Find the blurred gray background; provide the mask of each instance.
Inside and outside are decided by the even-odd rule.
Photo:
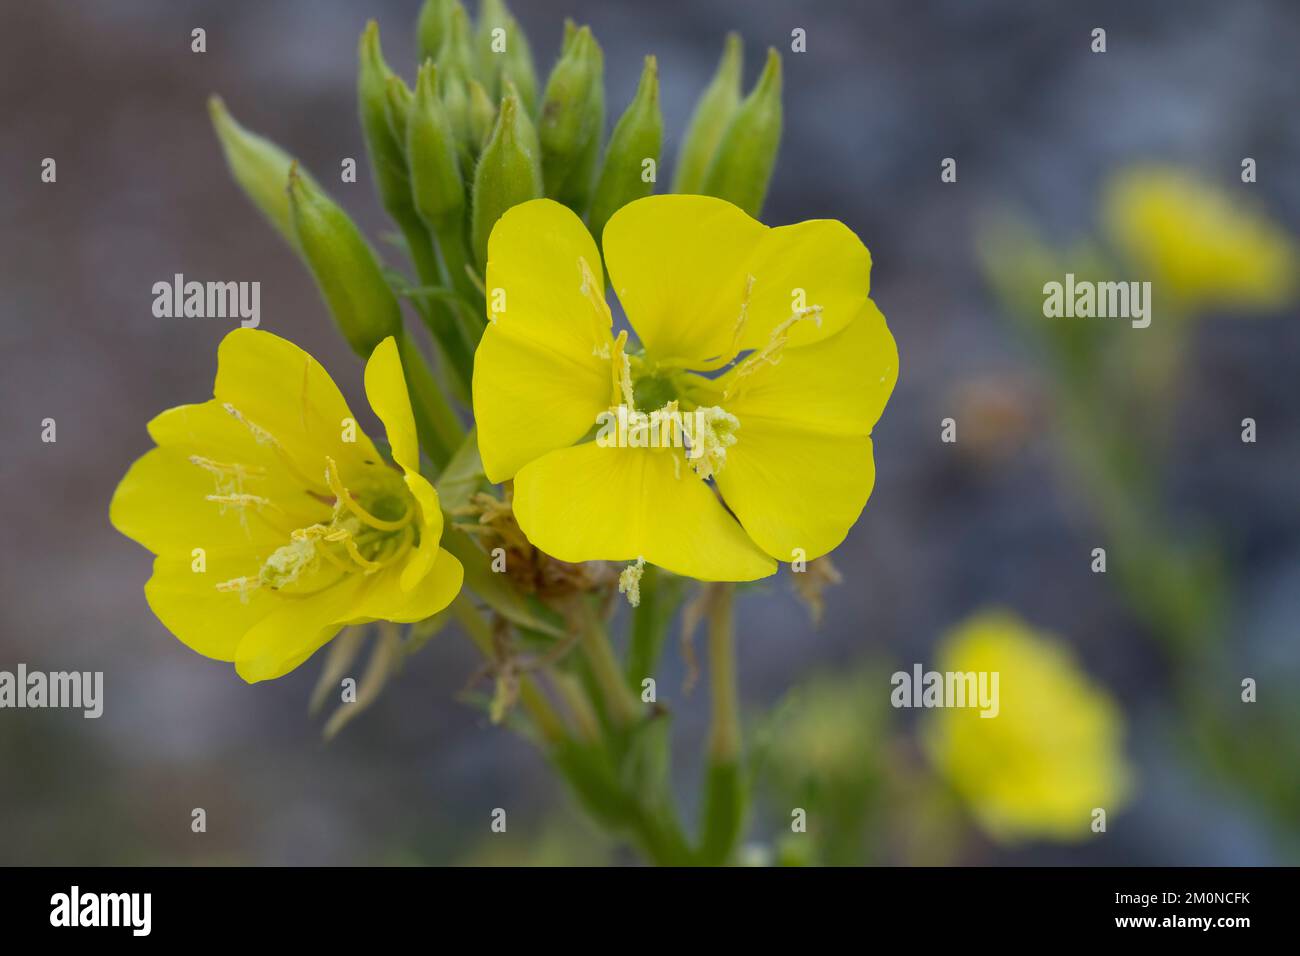
[[[378,18],[389,63],[412,78],[416,0],[268,0],[264,2],[5,2],[0,48],[0,435],[0,668],[104,670],[107,702],[99,721],[60,711],[0,711],[0,864],[594,862],[622,858],[582,823],[532,747],[454,698],[479,664],[467,641],[447,631],[416,657],[378,703],[327,747],[305,709],[319,660],[280,681],[251,687],[169,637],[142,597],[151,556],[109,528],[106,508],[118,478],[149,445],[144,423],[161,408],[209,398],[217,344],[232,322],[153,318],[151,284],[172,277],[261,281],[262,325],[317,355],[360,411],[360,365],[333,329],[306,271],[232,184],[207,120],[206,96],[220,92],[237,118],[302,158],[373,236],[387,229],[365,171],[355,186],[337,182],[340,158],[364,156],[354,102],[355,44],[366,18]],[[876,433],[877,487],[863,518],[835,557],[848,582],[828,595],[826,622],[814,632],[783,575],[740,605],[741,681],[747,706],[766,710],[801,678],[873,654],[893,661],[923,660],[942,630],[983,604],[1004,604],[1071,640],[1091,675],[1123,702],[1141,792],[1108,839],[1080,848],[979,849],[975,862],[1271,863],[1284,857],[1247,805],[1187,771],[1170,736],[1161,655],[1085,557],[1099,534],[1052,448],[1053,423],[1026,347],[992,303],[973,259],[974,221],[986,208],[1012,202],[1064,236],[1091,226],[1100,179],[1120,162],[1163,158],[1229,183],[1247,154],[1259,162],[1258,196],[1293,233],[1300,222],[1300,9],[1295,2],[820,2],[661,0],[651,3],[514,0],[544,77],[558,50],[563,16],[589,23],[605,49],[611,115],[628,103],[645,53],[659,56],[668,158],[731,28],[745,36],[747,87],[768,44],[785,52],[786,134],[764,220],[775,224],[827,216],[848,222],[873,252],[873,294],[900,344],[902,377]],[[1189,392],[1174,426],[1175,509],[1217,529],[1243,586],[1232,645],[1243,658],[1298,674],[1300,591],[1300,332],[1293,314],[1265,322],[1210,319],[1197,334]],[[938,441],[938,422],[987,382],[1013,389],[1027,411],[1017,439],[982,457],[956,456]],[[675,700],[682,779],[691,781],[706,695],[680,699],[681,661],[671,645],[660,684]],[[1268,431],[1243,469],[1235,423],[1249,413]],[[510,831],[486,844],[491,808],[509,809]],[[939,161],[958,157],[959,183],[940,184]],[[1109,53],[1088,52],[1092,27],[1108,29]],[[190,833],[190,808],[207,809],[208,833]],[[39,182],[42,158],[58,160],[58,184]],[[788,53],[793,27],[807,30],[808,53]],[[207,29],[207,54],[190,53],[190,29]],[[57,419],[57,444],[39,441],[44,417]]]

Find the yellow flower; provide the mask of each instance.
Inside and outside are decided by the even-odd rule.
[[[1038,837],[1070,842],[1092,836],[1093,811],[1098,807],[1113,815],[1127,797],[1130,774],[1121,750],[1122,718],[1112,699],[1081,672],[1069,648],[1050,636],[1036,632],[1016,616],[1006,611],[986,611],[966,621],[946,637],[938,653],[940,671],[998,673],[998,715],[986,719],[977,707],[949,707],[929,713],[923,742],[935,765],[967,803],[982,827],[994,838],[1007,841]]]
[[[820,557],[841,542],[867,502],[874,480],[871,433],[897,378],[897,351],[882,315],[868,297],[870,256],[858,238],[839,221],[819,220],[770,229],[721,199],[670,194],[637,200],[616,212],[604,230],[605,267],[642,348],[633,351],[626,331],[615,332],[596,244],[577,216],[553,201],[537,200],[514,207],[497,222],[489,241],[487,273],[489,324],[476,355],[472,394],[485,473],[494,483],[514,478],[514,512],[523,531],[539,549],[563,561],[643,560],[700,580],[751,580],[773,573],[776,561]],[[620,411],[677,415],[690,428],[681,447],[629,447],[638,441],[599,441],[598,421]]]
[[[1111,240],[1154,285],[1155,292],[1181,307],[1239,306],[1269,309],[1281,307],[1294,298],[1300,254],[1290,237],[1250,204],[1176,168],[1148,165],[1127,169],[1110,180],[1103,199],[1103,220]]]
[[[250,682],[279,677],[296,668],[347,625],[376,620],[418,622],[447,606],[461,587],[460,562],[439,547],[443,520],[436,491],[419,472],[419,449],[395,339],[382,340],[365,366],[365,387],[370,404],[386,428],[393,458],[402,471],[390,467],[357,425],[332,379],[306,352],[267,332],[238,328],[221,342],[213,400],[164,410],[147,427],[157,446],[134,463],[116,490],[109,512],[113,526],[157,555],[145,593],[151,609],[176,637],[202,655],[235,663],[239,675]]]

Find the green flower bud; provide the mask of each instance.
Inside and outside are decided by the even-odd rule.
[[[659,102],[657,62],[654,56],[647,56],[641,78],[634,98],[614,129],[597,184],[588,219],[592,234],[599,239],[605,224],[613,213],[627,203],[650,194],[654,189],[654,180],[647,178],[652,172],[656,176],[662,140],[663,125]],[[648,168],[645,160],[651,160],[654,166]]]
[[[513,17],[509,17],[507,27],[507,45],[501,75],[501,92],[504,93],[504,84],[508,82],[514,85],[524,107],[531,115],[535,114],[537,103],[537,75],[530,46],[523,29]]]
[[[219,97],[213,95],[208,102],[211,119],[232,175],[248,197],[294,248],[298,248],[298,242],[293,230],[288,196],[284,186],[294,159],[269,140],[247,130],[232,117]],[[315,185],[304,169],[298,175]]]
[[[414,216],[403,144],[395,136],[389,121],[389,106],[388,79],[394,75],[383,59],[377,23],[371,19],[362,34],[359,50],[358,96],[360,116],[365,141],[381,203],[391,216],[401,224]]]
[[[469,17],[459,0],[452,0],[448,17],[447,30],[436,57],[437,66],[443,75],[457,74],[463,83],[474,75],[475,62],[473,37]]]
[[[475,43],[478,74],[482,78],[485,88],[491,96],[500,96],[500,80],[505,54],[510,42],[510,14],[503,0],[480,0]],[[504,35],[498,34],[498,30],[505,31]]]
[[[481,155],[475,172],[472,202],[471,235],[473,253],[481,270],[486,264],[488,238],[497,220],[512,206],[540,197],[543,193],[537,134],[516,93],[511,89],[502,102],[492,134]]]
[[[496,109],[485,87],[476,80],[471,80],[468,85],[470,142],[471,150],[477,155],[491,133],[495,123]]]
[[[418,55],[421,62],[437,58],[447,33],[453,0],[425,0],[418,17],[416,26]]]
[[[407,137],[407,125],[413,97],[411,90],[400,77],[393,75],[388,78],[386,86],[387,106],[387,117],[390,130],[398,144],[404,147]]]
[[[707,194],[728,200],[755,217],[759,216],[767,191],[780,143],[782,124],[781,87],[781,58],[774,48],[769,48],[767,63],[754,88],[738,108],[709,167],[702,190]]]
[[[300,248],[334,320],[353,349],[362,357],[368,357],[375,346],[387,336],[400,334],[402,326],[400,304],[385,279],[376,255],[349,216],[314,184],[299,174],[295,163],[289,170],[287,191],[293,227]]]
[[[464,187],[455,140],[445,107],[436,90],[436,69],[431,61],[419,69],[414,98],[407,125],[406,143],[413,199],[417,212],[429,227],[449,217],[459,217],[464,207]]]
[[[581,212],[586,206],[600,149],[604,120],[603,54],[589,28],[584,26],[574,32],[548,80],[541,111],[539,135],[542,148],[542,168],[546,194]]]
[[[740,103],[743,60],[743,49],[740,35],[731,32],[726,39],[723,53],[713,78],[699,100],[689,122],[679,151],[672,189],[674,193],[696,194],[702,191],[706,174],[720,142]]]

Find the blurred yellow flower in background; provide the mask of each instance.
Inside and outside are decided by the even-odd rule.
[[[1109,238],[1140,272],[1140,278],[1154,282],[1155,295],[1181,309],[1229,306],[1269,309],[1282,307],[1296,295],[1300,252],[1289,235],[1246,201],[1175,167],[1139,164],[1119,172],[1107,183],[1102,202],[1102,221]]]
[[[157,555],[145,592],[150,608],[176,637],[202,655],[233,663],[248,683],[279,677],[296,668],[347,625],[379,620],[407,623],[423,620],[445,608],[459,591],[464,573],[457,559],[439,547],[444,522],[436,489],[419,473],[419,448],[395,339],[388,337],[376,347],[364,371],[367,398],[386,428],[396,469],[388,464],[355,421],[335,383],[312,357],[292,343],[266,332],[238,328],[221,341],[213,400],[164,410],[147,427],[157,446],[134,463],[116,490],[109,512],[113,526]]]
[[[970,808],[980,826],[993,838],[1007,842],[1036,838],[1078,842],[1092,834],[1093,809],[1102,807],[1109,818],[1122,805],[1129,790],[1130,772],[1122,753],[1122,717],[1114,701],[1082,672],[1070,649],[1056,638],[1036,631],[1011,612],[992,610],[971,617],[946,636],[939,649],[939,671],[999,673],[999,715],[984,718],[977,707],[949,707],[928,712],[923,734],[924,745],[933,763]]]

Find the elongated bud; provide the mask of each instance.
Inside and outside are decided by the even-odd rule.
[[[475,49],[478,72],[490,97],[500,97],[500,82],[505,54],[512,39],[510,35],[511,17],[503,0],[480,0],[475,40]]]
[[[464,185],[454,137],[444,105],[437,93],[436,69],[431,61],[420,68],[417,78],[415,94],[408,121],[406,142],[412,192],[416,209],[425,223],[431,226],[449,216],[459,216],[464,207]]]
[[[648,55],[635,96],[614,128],[597,185],[588,219],[591,233],[599,239],[610,216],[625,204],[653,193],[662,140],[663,124],[660,108],[656,57]]]
[[[581,212],[586,206],[599,153],[604,120],[603,54],[589,28],[585,26],[576,31],[566,43],[566,48],[549,77],[541,110],[539,137],[542,148],[543,177],[546,194]]]
[[[413,97],[411,90],[400,77],[393,75],[388,78],[386,86],[387,104],[387,117],[391,133],[398,144],[404,147],[407,137],[407,125]]]
[[[530,115],[535,115],[537,107],[537,96],[538,82],[533,55],[524,30],[513,17],[509,17],[507,27],[507,44],[501,76],[501,92],[504,93],[505,83],[509,82],[515,87],[523,106]]]
[[[416,24],[418,53],[420,62],[437,58],[447,33],[452,3],[451,0],[426,0],[421,8]]]
[[[480,269],[485,267],[488,238],[497,220],[512,206],[540,197],[543,193],[537,134],[516,93],[511,88],[502,102],[492,134],[480,157],[474,177],[471,234],[473,252]]]
[[[739,107],[720,143],[705,179],[704,193],[731,201],[755,218],[759,216],[767,191],[780,143],[782,123],[781,88],[781,58],[774,48],[770,48],[766,65],[754,88]]]
[[[740,36],[734,32],[727,35],[722,56],[712,80],[700,97],[686,129],[678,155],[672,189],[674,193],[696,194],[702,191],[709,166],[726,131],[740,103],[743,62],[743,48]]]
[[[384,278],[375,254],[349,216],[317,187],[299,174],[295,163],[288,173],[288,194],[293,226],[299,246],[333,318],[355,352],[365,358],[386,336],[401,334],[400,304]]]
[[[211,119],[233,177],[248,197],[294,248],[298,248],[298,242],[293,230],[288,196],[285,190],[285,183],[294,159],[271,141],[244,128],[232,117],[219,97],[213,95],[208,102]],[[300,169],[299,175],[311,182],[309,174]]]
[[[363,133],[378,193],[384,209],[400,223],[408,221],[414,216],[403,145],[395,136],[389,121],[389,79],[393,75],[383,58],[377,23],[371,19],[362,34],[359,49],[358,100]]]
[[[469,125],[471,138],[470,143],[472,151],[476,156],[491,134],[496,119],[496,108],[483,85],[476,80],[471,80],[468,85],[469,103]]]
[[[441,73],[446,76],[456,72],[463,82],[474,76],[475,67],[474,45],[469,17],[462,3],[457,0],[452,0],[448,14],[447,31],[436,57],[436,63]]]

